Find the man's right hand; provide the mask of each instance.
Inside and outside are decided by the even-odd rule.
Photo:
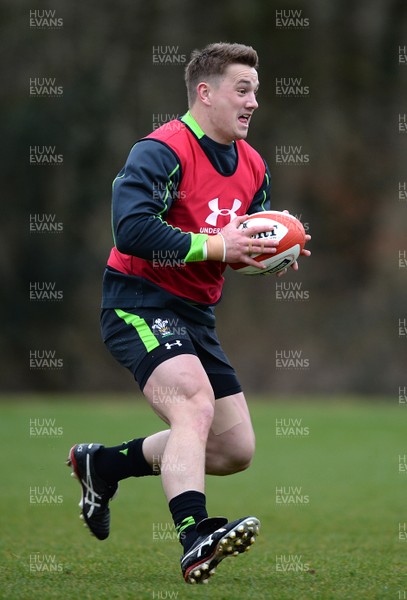
[[[224,262],[231,263],[236,263],[241,262],[255,267],[261,269],[266,267],[261,263],[250,257],[254,254],[274,254],[278,245],[278,241],[265,237],[256,239],[251,236],[273,230],[273,224],[268,227],[263,225],[253,226],[244,229],[238,227],[247,220],[248,214],[237,217],[222,229],[220,233],[209,237],[207,241],[207,260],[218,260],[222,261],[225,252],[225,258]]]

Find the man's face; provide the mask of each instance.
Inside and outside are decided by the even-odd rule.
[[[209,119],[211,131],[205,132],[218,143],[229,144],[234,140],[243,139],[247,137],[251,116],[258,106],[256,99],[256,94],[259,84],[257,72],[254,68],[241,64],[232,64],[227,67],[225,74],[209,84],[208,95],[210,103],[207,115]]]

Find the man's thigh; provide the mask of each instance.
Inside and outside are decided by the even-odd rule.
[[[142,391],[151,375],[160,364],[176,356],[191,355],[196,355],[196,351],[183,321],[172,311],[165,309],[153,309],[140,308],[136,309],[106,309],[102,311],[101,320],[102,337],[105,344],[115,359],[122,365],[130,370]]]
[[[211,435],[215,437],[222,435],[233,429],[238,425],[242,425],[250,429],[252,428],[250,415],[244,395],[241,391],[240,393],[217,399],[215,405],[215,414],[211,429]]]
[[[210,382],[215,398],[220,398],[241,393],[241,387],[235,372],[223,350],[218,339],[215,328],[186,320],[169,309],[161,309],[140,308],[136,309],[106,309],[102,311],[101,319],[102,337],[105,344],[117,361],[130,370],[143,391],[147,381],[159,365],[176,356],[193,355],[197,356]]]
[[[198,357],[189,354],[172,357],[159,364],[150,376],[144,388],[144,393],[152,408],[166,423],[171,424],[175,422],[188,424],[191,418],[197,415],[197,408],[210,404],[212,408],[215,401],[213,391],[207,375]]]

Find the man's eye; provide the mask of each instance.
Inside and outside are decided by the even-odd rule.
[[[246,93],[246,89],[240,89],[237,91],[241,94],[245,94]]]

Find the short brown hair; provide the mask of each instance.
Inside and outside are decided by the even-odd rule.
[[[241,44],[220,42],[207,45],[203,50],[193,50],[190,61],[186,67],[185,72],[185,80],[187,88],[188,100],[189,108],[193,105],[197,96],[196,88],[199,82],[211,77],[215,77],[223,75],[227,67],[231,64],[240,63],[257,69],[259,64],[257,52],[252,47]]]

